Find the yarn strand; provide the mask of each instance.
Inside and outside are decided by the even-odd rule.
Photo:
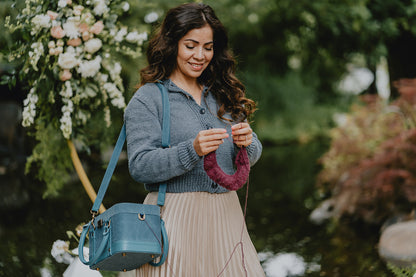
[[[240,240],[235,246],[231,254],[224,267],[216,277],[220,277],[228,266],[238,246],[242,247],[241,248],[242,260],[242,266],[244,270],[245,274],[246,277],[248,276],[247,267],[246,269],[245,260],[244,250],[243,239],[243,235],[244,231],[247,208],[248,197],[249,185],[249,179],[247,179],[247,184],[246,191],[244,208],[243,219],[242,227],[241,231]]]

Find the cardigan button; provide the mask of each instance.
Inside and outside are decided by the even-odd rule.
[[[200,114],[205,114],[205,108],[201,108],[200,110]]]
[[[212,183],[211,186],[214,190],[215,189],[219,186],[215,183]]]

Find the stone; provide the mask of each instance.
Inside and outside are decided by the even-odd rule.
[[[416,263],[416,220],[410,220],[404,222],[396,223],[387,227],[382,233],[379,242],[378,251],[380,256],[385,260],[397,266],[402,267],[406,267]]]

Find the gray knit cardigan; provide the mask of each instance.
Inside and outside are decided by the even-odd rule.
[[[193,142],[199,131],[214,128],[226,128],[230,136],[219,148],[216,153],[218,164],[226,174],[234,174],[233,162],[238,148],[232,143],[231,132],[231,124],[219,119],[217,115],[218,105],[213,95],[204,89],[201,105],[198,105],[191,95],[181,89],[168,79],[163,82],[168,91],[170,105],[171,125],[170,129],[171,139],[171,148],[161,148],[162,102],[160,90],[155,84],[151,83],[142,86],[134,95],[126,108],[124,117],[126,126],[128,162],[130,174],[136,181],[144,183],[147,190],[156,191],[160,183],[167,182],[167,192],[179,193],[184,192],[204,191],[212,193],[221,193],[229,191],[215,183],[207,176],[203,168],[203,157],[199,157],[193,146]],[[262,150],[262,146],[255,133],[252,142],[247,148],[250,164],[254,165],[260,157]]]

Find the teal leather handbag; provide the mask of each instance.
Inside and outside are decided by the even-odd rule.
[[[101,184],[95,201],[91,210],[92,215],[92,220],[83,226],[83,230],[81,234],[78,250],[80,260],[94,270],[123,271],[133,270],[144,264],[149,263],[154,266],[160,266],[166,259],[169,247],[168,239],[164,223],[160,216],[160,208],[164,205],[166,190],[166,184],[159,185],[159,188],[157,205],[151,205],[135,203],[118,203],[111,207],[102,214],[98,216],[98,211],[108,186],[126,139],[126,129],[124,124],[121,131],[111,158]],[[170,113],[169,102],[166,89],[162,84],[158,83],[157,84],[162,94],[163,108],[162,135],[162,147],[169,147],[170,141]],[[87,234],[89,237],[89,260],[86,262],[83,252]],[[160,257],[158,263],[154,260]]]

